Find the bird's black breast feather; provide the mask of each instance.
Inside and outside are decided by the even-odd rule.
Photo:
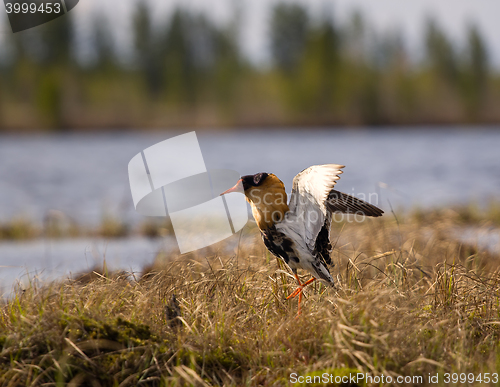
[[[261,232],[262,237],[265,245],[272,254],[284,260],[288,265],[290,259],[296,262],[300,261],[296,256],[294,251],[292,247],[292,241],[286,237],[283,233],[277,231],[275,226],[273,226],[268,229]]]

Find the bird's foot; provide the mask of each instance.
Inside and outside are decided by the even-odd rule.
[[[295,298],[298,294],[299,296],[298,307],[296,319],[297,318],[301,315],[301,304],[303,293],[302,295],[304,285],[300,285],[294,292],[287,297],[287,299]]]
[[[289,299],[294,298],[300,293],[303,291],[303,286],[299,286],[293,293],[286,297],[288,298],[285,299]]]
[[[302,284],[299,279],[298,275],[295,275],[299,285],[297,289],[291,294],[286,298],[289,299],[294,298],[298,295],[299,296],[297,318],[301,313],[301,308],[302,294],[304,287],[308,285],[313,282],[316,278],[312,278]]]
[[[287,297],[287,299],[295,298],[298,295],[303,291],[303,288],[313,282],[316,278],[313,277],[304,283],[302,284],[299,279],[297,275],[296,278],[299,285],[298,287],[294,292]]]

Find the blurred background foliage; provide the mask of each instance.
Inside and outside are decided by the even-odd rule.
[[[133,16],[133,58],[122,58],[108,26],[109,21],[103,16],[95,16],[92,22],[93,37],[89,43],[93,59],[84,63],[75,56],[75,24],[71,14],[47,24],[30,33],[8,34],[4,37],[0,60],[0,130],[57,130],[113,128],[278,126],[319,125],[388,125],[500,123],[500,75],[490,64],[487,47],[477,27],[470,24],[465,43],[455,44],[435,20],[429,18],[422,37],[424,51],[418,60],[412,59],[399,32],[376,34],[361,13],[354,13],[349,20],[337,24],[332,18],[314,19],[301,5],[281,3],[274,6],[268,28],[272,64],[256,65],[243,55],[238,45],[239,29],[238,15],[227,25],[216,24],[203,15],[180,8],[161,23],[153,23],[152,11],[143,3],[139,3]]]

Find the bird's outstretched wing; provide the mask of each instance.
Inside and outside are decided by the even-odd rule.
[[[316,240],[328,217],[329,212],[326,205],[329,194],[332,190],[342,172],[343,165],[332,164],[312,166],[297,174],[293,180],[293,186],[289,205],[290,213],[303,227],[302,234],[309,250],[313,252]]]
[[[341,169],[345,166],[334,164],[310,166],[295,176],[292,189],[289,206],[291,216],[304,226],[301,232],[309,250],[315,254],[319,254],[321,259],[329,264],[331,248],[329,239],[331,220],[331,213],[338,212],[352,214],[360,214],[368,216],[381,216],[383,211],[368,203],[347,194],[342,193],[333,189],[336,183],[340,179],[339,175],[343,173]]]

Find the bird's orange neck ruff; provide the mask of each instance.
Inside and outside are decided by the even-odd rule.
[[[274,224],[283,220],[285,215],[289,210],[287,203],[287,196],[284,185],[281,180],[271,173],[260,186],[252,187],[244,192],[251,206],[253,215],[256,221],[258,226],[261,230],[265,230],[273,226]]]

